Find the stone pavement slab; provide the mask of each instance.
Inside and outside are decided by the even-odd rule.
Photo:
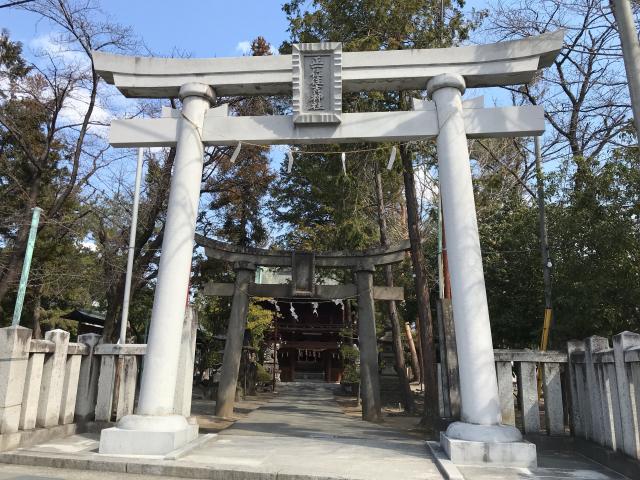
[[[170,475],[186,478],[202,478],[255,480],[327,480],[331,479],[376,480],[402,479],[411,480],[438,480],[442,477],[425,447],[423,440],[382,425],[370,424],[344,414],[333,398],[336,385],[318,383],[282,385],[278,396],[205,443],[177,460],[106,456],[97,454],[98,434],[76,435],[27,448],[0,454],[0,461],[28,465],[58,467],[114,472],[113,475],[132,473]]]
[[[438,480],[443,478],[423,439],[383,425],[372,424],[344,414],[335,401],[334,391],[338,386],[322,383],[280,384],[278,395],[240,419],[235,424],[176,460],[154,459],[130,456],[122,457],[106,456],[97,454],[99,434],[83,434],[50,441],[39,445],[0,454],[0,480],[117,479],[128,480],[158,478],[198,478],[230,480]],[[459,466],[457,471],[467,480],[517,480],[526,479],[621,480],[626,478],[575,452],[539,449],[538,469]]]
[[[338,386],[324,383],[292,383],[279,385],[279,395],[270,402],[234,424],[206,444],[183,457],[184,462],[208,464],[215,457],[216,464],[230,468],[243,467],[293,475],[303,472],[321,477],[358,479],[385,480],[399,478],[410,480],[442,478],[435,464],[425,448],[424,441],[382,425],[373,424],[345,415],[334,400],[334,390]]]
[[[538,455],[538,468],[533,469],[519,468],[479,467],[472,466],[458,467],[466,480],[491,480],[495,479],[506,480],[527,480],[542,479],[547,480],[554,479],[561,480],[565,479],[596,480],[627,480],[627,478],[577,453],[565,451],[540,451]]]

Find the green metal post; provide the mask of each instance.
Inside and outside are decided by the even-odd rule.
[[[22,271],[13,317],[12,326],[19,326],[28,280],[32,256],[36,238],[38,225],[41,211],[41,208],[35,206],[33,213],[26,251]]]

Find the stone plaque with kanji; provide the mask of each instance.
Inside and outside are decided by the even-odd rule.
[[[335,42],[322,42],[319,43],[294,44],[292,54],[293,120],[296,125],[340,123],[342,110],[342,44]]]

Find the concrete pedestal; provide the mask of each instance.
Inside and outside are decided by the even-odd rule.
[[[507,442],[472,441],[449,438],[446,433],[441,432],[440,445],[453,464],[460,465],[484,465],[493,464],[504,466],[531,468],[537,467],[536,445],[527,441]]]
[[[441,432],[440,444],[452,463],[462,465],[475,465],[498,464],[502,466],[527,467],[537,467],[536,446],[532,443],[523,440],[522,435],[519,430],[510,425],[480,425],[461,422],[455,422],[448,426],[447,432]]]
[[[185,445],[198,437],[198,425],[188,423],[184,416],[178,415],[156,416],[130,415],[125,417],[114,427],[102,430],[100,440],[99,453],[114,455],[165,455]]]

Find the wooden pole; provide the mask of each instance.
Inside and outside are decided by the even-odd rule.
[[[419,360],[416,349],[410,324],[407,322],[405,322],[405,335],[407,339],[407,344],[409,348],[411,361],[411,368],[413,373],[413,377],[412,381],[420,381],[420,373]]]

